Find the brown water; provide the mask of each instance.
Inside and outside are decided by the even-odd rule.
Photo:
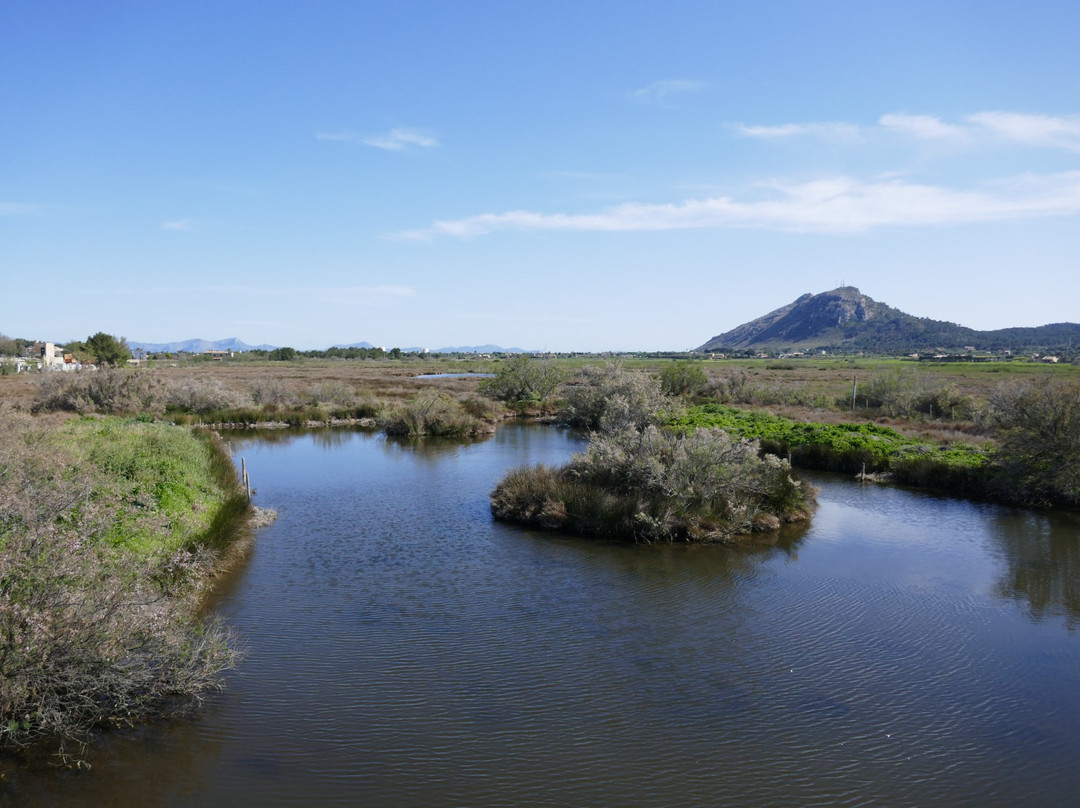
[[[103,738],[87,773],[5,764],[4,806],[483,806],[1072,805],[1080,786],[1080,524],[1075,517],[1048,516],[821,477],[820,509],[809,529],[756,548],[630,546],[537,533],[492,522],[486,495],[508,467],[524,463],[559,463],[580,445],[572,436],[551,428],[509,425],[485,443],[397,442],[351,431],[280,435],[233,442],[251,472],[260,504],[278,507],[280,519],[260,534],[249,562],[226,584],[216,608],[247,640],[248,660],[196,718]]]

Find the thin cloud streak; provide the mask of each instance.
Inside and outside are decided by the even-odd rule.
[[[982,112],[966,117],[976,126],[1002,139],[1022,143],[1080,151],[1080,116],[1064,116],[1058,117],[1001,112]]]
[[[857,125],[840,122],[827,122],[825,123],[793,123],[771,126],[764,125],[750,126],[743,124],[735,124],[734,128],[739,134],[750,137],[765,139],[780,139],[805,136],[815,136],[827,139],[848,140],[858,140],[862,134],[862,129]]]
[[[423,148],[432,148],[440,145],[437,139],[419,130],[395,128],[384,135],[369,137],[363,140],[364,144],[380,149],[396,151],[405,149],[411,146],[415,146]]]
[[[691,229],[763,229],[805,233],[852,234],[883,227],[948,226],[1080,214],[1080,171],[1046,175],[1024,175],[998,181],[981,190],[958,190],[897,180],[866,182],[844,176],[802,183],[771,183],[771,198],[744,202],[727,196],[692,199],[674,204],[623,204],[595,214],[548,214],[525,210],[482,214],[455,220],[435,221],[429,228],[393,234],[397,240],[428,240],[442,236],[467,239],[498,231],[641,232]]]
[[[959,140],[964,138],[969,134],[963,127],[944,123],[937,117],[926,115],[886,114],[881,117],[878,122],[879,126],[889,130],[912,136],[916,138],[930,140]]]
[[[192,232],[195,228],[195,222],[189,219],[183,219],[179,220],[167,221],[161,224],[161,228],[168,231],[187,232]]]
[[[808,136],[856,141],[883,132],[908,136],[918,140],[958,143],[999,142],[1080,151],[1080,116],[1052,116],[996,111],[985,111],[963,116],[960,123],[949,123],[936,116],[904,113],[890,113],[881,116],[876,125],[866,126],[845,122],[791,123],[776,125],[747,125],[742,123],[730,125],[736,132],[747,137],[776,140]]]
[[[384,134],[364,136],[352,131],[320,131],[315,134],[316,139],[322,141],[349,143],[360,143],[384,150],[399,151],[412,147],[431,148],[440,146],[438,139],[419,129],[395,128]]]
[[[704,82],[692,80],[658,80],[627,94],[630,100],[640,104],[667,107],[668,98],[675,95],[683,95],[701,91],[707,86]]]

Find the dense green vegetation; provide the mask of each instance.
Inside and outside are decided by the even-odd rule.
[[[220,673],[235,663],[237,652],[226,630],[194,617],[201,588],[249,507],[229,458],[207,437],[176,426],[107,419],[78,419],[54,426],[4,408],[0,436],[0,747],[18,747],[40,740],[56,742],[65,761],[73,754],[69,743],[83,743],[93,727],[121,725],[187,708],[220,682]]]
[[[758,440],[765,451],[792,459],[797,465],[828,470],[861,471],[864,465],[867,471],[889,471],[897,462],[914,457],[970,467],[984,466],[989,457],[987,448],[963,444],[949,446],[929,445],[904,436],[891,428],[867,422],[834,424],[800,422],[761,411],[750,411],[719,404],[691,406],[682,414],[669,418],[667,423],[674,428],[685,431],[706,428],[719,428],[741,437]]]

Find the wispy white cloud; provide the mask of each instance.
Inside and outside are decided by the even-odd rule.
[[[957,140],[965,138],[969,134],[964,127],[945,123],[937,117],[928,115],[913,115],[897,113],[883,115],[878,122],[879,126],[889,130],[921,139],[932,140]]]
[[[882,115],[875,125],[865,126],[844,122],[787,123],[778,125],[759,125],[733,124],[732,128],[743,136],[774,140],[809,136],[854,141],[887,132],[926,141],[951,142],[957,144],[996,143],[1012,143],[1080,151],[1080,116],[1053,116],[994,111],[985,111],[960,117],[958,122],[948,122],[935,115],[894,113]]]
[[[689,94],[702,91],[708,86],[703,82],[694,80],[659,80],[633,91],[628,94],[629,99],[636,103],[657,106],[669,106],[668,101],[671,96]]]
[[[967,120],[974,126],[1001,139],[1035,145],[1080,151],[1080,116],[1051,116],[1024,114],[994,111],[986,111],[967,116]]]
[[[362,135],[352,131],[318,131],[315,136],[317,140],[348,143],[360,143],[384,150],[399,151],[413,147],[426,148],[433,148],[440,145],[437,138],[423,130],[406,128],[394,128],[383,134],[375,135]]]
[[[177,220],[167,221],[161,224],[161,228],[170,231],[176,231],[189,232],[195,229],[195,221],[188,219],[181,219]]]
[[[764,187],[765,198],[741,200],[726,195],[690,200],[672,204],[623,204],[600,212],[583,214],[546,213],[524,210],[482,214],[454,220],[436,221],[426,229],[396,233],[393,237],[404,240],[427,240],[441,236],[471,238],[497,231],[592,231],[615,232],[750,228],[813,233],[856,233],[882,227],[946,226],[1080,213],[1080,171],[1046,175],[1025,175],[998,181],[979,189],[960,190],[894,180],[866,182],[844,176],[801,183],[776,182]]]
[[[419,130],[395,128],[383,135],[364,138],[363,142],[367,145],[382,149],[395,151],[405,149],[413,146],[425,148],[432,148],[440,145],[436,138]]]
[[[750,126],[743,123],[732,125],[736,132],[744,136],[765,139],[780,139],[809,136],[840,140],[858,140],[862,134],[862,128],[853,124],[841,122],[823,122],[821,123],[791,123],[776,125],[758,125]]]

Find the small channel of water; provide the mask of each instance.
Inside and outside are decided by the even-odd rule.
[[[249,658],[198,717],[105,739],[90,772],[22,771],[7,784],[3,804],[94,806],[481,806],[1072,805],[1080,780],[1080,523],[1075,517],[1042,515],[819,476],[821,506],[810,528],[752,548],[633,546],[553,536],[492,522],[486,496],[507,468],[524,463],[560,463],[581,445],[572,435],[552,428],[510,424],[484,442],[392,442],[381,436],[346,431],[267,435],[233,442],[254,477],[258,503],[279,508],[280,520],[259,535],[251,558],[221,590],[215,609],[246,639]]]

